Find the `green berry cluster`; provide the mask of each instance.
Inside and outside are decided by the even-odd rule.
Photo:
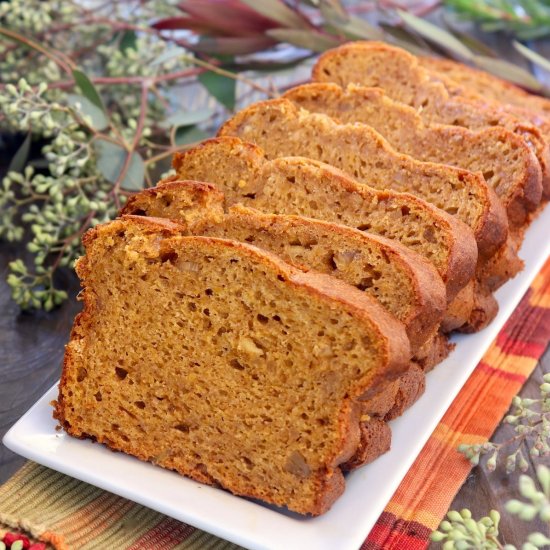
[[[473,519],[470,510],[464,509],[459,512],[454,510],[448,512],[447,517],[431,535],[432,541],[442,543],[443,550],[467,550],[471,549],[488,550],[496,549],[501,550],[516,550],[515,546],[509,544],[503,545],[498,541],[499,531],[500,514],[495,510],[491,510],[488,516],[477,520]],[[519,482],[519,492],[528,502],[512,499],[506,505],[506,510],[510,513],[516,515],[522,520],[531,521],[537,516],[550,527],[550,469],[541,464],[537,469],[537,478],[541,488],[537,489],[535,481],[527,475],[521,475]],[[535,550],[546,548],[550,545],[550,538],[545,534],[538,532],[529,534],[527,542],[522,545],[522,550]]]
[[[540,399],[523,398],[519,396],[514,397],[511,412],[505,417],[504,422],[514,427],[515,436],[500,444],[489,442],[471,445],[459,445],[458,450],[466,456],[474,466],[479,464],[482,455],[490,455],[485,465],[489,471],[494,471],[497,465],[497,461],[504,455],[506,450],[516,447],[513,451],[505,456],[506,471],[510,473],[518,469],[524,472],[528,470],[528,461],[522,450],[522,443],[526,441],[529,445],[529,454],[532,458],[550,456],[550,373],[543,376],[543,383],[540,387]]]
[[[33,266],[29,266],[20,258],[10,264],[8,280],[13,297],[22,308],[42,308],[49,310],[66,299],[66,292],[55,287],[54,273],[57,268],[72,266],[74,259],[81,253],[80,236],[88,227],[111,218],[116,214],[116,203],[111,184],[98,172],[94,149],[91,143],[91,129],[86,123],[86,117],[79,109],[48,100],[45,94],[47,86],[43,84],[35,91],[24,78],[16,85],[8,84],[0,93],[0,108],[11,126],[32,136],[39,136],[46,144],[41,148],[46,168],[39,171],[29,164],[20,172],[10,170],[3,180],[0,195],[0,237],[12,242],[27,239],[26,249],[33,257]],[[125,197],[119,196],[119,202],[123,202]]]
[[[170,158],[175,147],[166,120],[174,112],[173,91],[179,82],[170,78],[190,68],[188,53],[150,32],[146,23],[160,16],[172,16],[178,13],[174,1],[151,0],[137,6],[130,2],[105,3],[102,10],[89,10],[77,0],[14,0],[0,3],[0,27],[20,36],[22,40],[10,40],[0,33],[0,133],[20,136],[21,145],[0,185],[0,240],[26,243],[18,258],[10,264],[8,281],[14,300],[24,309],[52,309],[66,299],[66,292],[56,284],[58,268],[73,268],[75,259],[82,253],[81,238],[86,229],[115,217],[130,193],[154,182],[168,166],[158,162]],[[84,75],[84,85],[70,73],[74,68]],[[40,150],[39,159],[30,156],[31,146],[33,151]],[[102,79],[97,85],[91,84],[94,77]]]

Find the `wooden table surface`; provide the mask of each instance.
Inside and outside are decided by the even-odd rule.
[[[18,307],[11,300],[5,279],[8,263],[14,256],[14,248],[4,244],[0,246],[0,438],[37,399],[59,379],[64,344],[67,340],[74,315],[80,307],[74,298],[79,287],[73,277],[67,276],[65,283],[69,285],[71,298],[59,309],[51,313],[20,314]],[[533,526],[510,516],[504,511],[503,505],[510,498],[517,496],[517,475],[506,476],[501,470],[490,474],[478,467],[473,470],[452,505],[452,509],[470,508],[475,517],[481,517],[494,507],[502,513],[501,531],[505,542],[520,547]],[[24,464],[24,460],[0,444],[0,484]],[[524,396],[536,396],[544,373],[550,372],[550,353],[548,349],[533,375],[521,392]],[[510,428],[501,425],[493,438],[500,441],[510,437]],[[537,529],[545,530],[540,523]]]

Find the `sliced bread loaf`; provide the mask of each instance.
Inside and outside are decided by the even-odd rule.
[[[221,127],[219,135],[236,136],[261,147],[269,159],[295,155],[315,159],[339,168],[359,182],[380,189],[390,189],[402,192],[409,192],[431,203],[454,216],[472,228],[477,240],[480,257],[491,257],[505,241],[507,234],[507,221],[501,205],[480,175],[460,169],[433,163],[420,162],[407,155],[397,153],[381,135],[369,126],[362,124],[339,124],[329,117],[300,109],[287,99],[278,99],[255,104],[243,109]]]
[[[322,55],[313,69],[313,80],[321,82],[333,82],[344,87],[351,84],[382,88],[393,99],[414,107],[426,121],[461,126],[474,129],[496,126],[502,126],[522,137],[535,154],[541,166],[544,186],[548,184],[550,177],[550,154],[548,144],[539,129],[529,121],[506,112],[496,104],[483,100],[478,101],[468,97],[450,94],[440,76],[421,66],[417,58],[404,50],[384,43],[374,42],[353,42],[329,51]]]
[[[269,162],[260,148],[237,138],[223,137],[205,141],[195,148],[175,155],[173,163],[178,178],[213,182],[225,195],[229,205],[239,202],[265,212],[300,215],[346,225],[400,242],[427,259],[436,267],[446,286],[447,300],[451,301],[473,276],[476,262],[476,243],[470,230],[463,224],[428,203],[408,194],[374,189],[356,182],[334,167],[309,159],[296,157],[275,159]]]
[[[404,328],[372,298],[332,277],[299,271],[270,254],[249,245],[221,239],[181,236],[179,224],[143,217],[128,217],[91,229],[83,239],[87,255],[76,263],[83,287],[84,310],[75,321],[65,358],[54,415],[70,435],[88,438],[208,484],[218,484],[236,494],[260,499],[305,514],[317,515],[325,512],[342,492],[345,484],[340,465],[352,460],[366,435],[361,435],[361,401],[401,375],[408,362],[409,348]]]
[[[492,191],[496,192],[506,209],[511,226],[522,226],[540,195],[542,177],[539,163],[523,139],[502,127],[487,128],[475,131],[463,127],[429,123],[425,123],[419,113],[412,107],[390,99],[382,89],[350,85],[345,89],[333,83],[312,83],[293,88],[283,96],[299,106],[313,112],[323,113],[343,123],[361,122],[373,127],[397,150],[421,160],[454,165],[473,172],[481,172],[491,189],[487,190],[486,200],[489,205],[497,200]]]

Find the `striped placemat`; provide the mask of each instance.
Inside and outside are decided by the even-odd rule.
[[[532,372],[550,340],[550,260],[538,275],[516,310],[486,354],[432,435],[361,548],[365,550],[421,550],[428,545],[430,532],[437,527],[472,466],[456,449],[459,443],[479,443],[489,439],[508,408],[512,399]],[[235,545],[127,500],[33,463],[29,462],[0,488],[0,541],[4,531],[20,532],[53,548],[87,550],[111,548],[138,550],[196,549],[205,550],[221,550],[240,548]]]

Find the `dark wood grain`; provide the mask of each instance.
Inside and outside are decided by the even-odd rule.
[[[0,438],[16,421],[59,378],[64,345],[67,341],[74,316],[80,307],[75,298],[78,287],[75,277],[67,275],[64,284],[69,286],[71,298],[59,309],[51,313],[20,314],[18,307],[11,300],[5,278],[8,263],[14,256],[15,248],[0,245]],[[476,518],[486,515],[490,509],[498,509],[503,517],[501,530],[505,541],[520,547],[529,532],[530,525],[506,514],[503,503],[517,495],[517,475],[507,476],[501,472],[489,473],[479,467],[474,469],[452,504],[452,509],[470,508]],[[0,445],[0,483],[4,481],[26,461]],[[550,352],[548,351],[531,378],[522,390],[522,395],[529,396],[537,395],[538,386],[542,383],[543,372],[550,372]],[[501,441],[510,437],[510,427],[500,426],[493,439]]]
[[[80,306],[74,298],[79,287],[74,276],[66,275],[66,279],[63,283],[68,286],[71,297],[61,308],[51,313],[21,314],[16,304],[11,300],[8,286],[5,281],[9,262],[14,258],[15,246],[0,245],[0,440],[5,433],[55,382],[59,378],[64,345],[68,338],[73,318]],[[24,463],[24,459],[14,454],[5,447],[0,444],[0,484],[4,481]]]

